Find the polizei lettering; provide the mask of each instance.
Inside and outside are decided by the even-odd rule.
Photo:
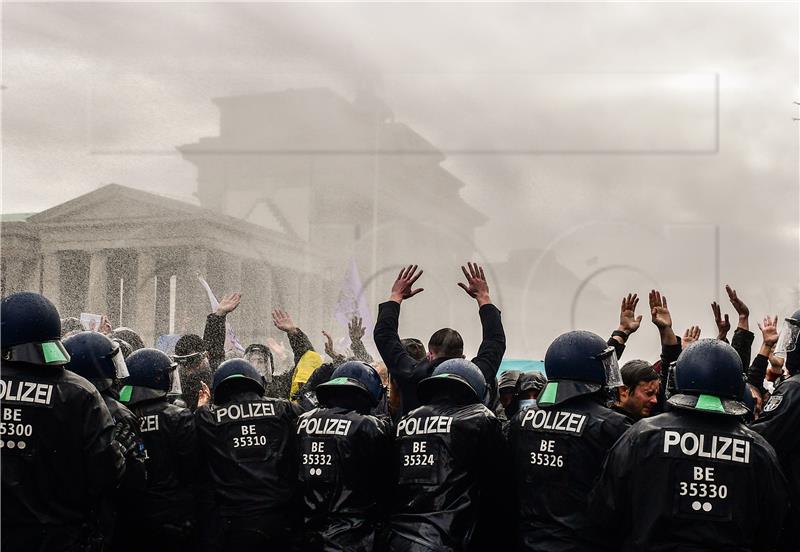
[[[666,430],[664,434],[663,447],[663,453],[672,456],[678,453],[686,456],[728,461],[746,464],[750,464],[750,457],[751,441],[728,436],[708,435],[700,433],[686,432],[682,433],[674,430]]]
[[[275,415],[274,409],[274,405],[270,403],[257,402],[252,403],[238,404],[231,404],[225,407],[219,407],[215,409],[216,418],[218,423],[225,421],[234,421],[247,419],[267,417]]]
[[[581,435],[586,425],[587,416],[577,413],[561,411],[528,409],[525,413],[521,424],[522,428],[537,431],[572,434]]]
[[[428,434],[446,433],[450,433],[452,421],[452,417],[444,416],[433,416],[421,418],[407,418],[402,420],[398,423],[396,435],[399,437],[403,434],[408,436]]]
[[[305,417],[300,419],[298,426],[297,433],[299,434],[304,431],[307,435],[339,435],[344,436],[348,435],[352,421],[339,418],[324,418]]]
[[[42,383],[37,383],[22,381],[10,381],[0,380],[0,400],[15,403],[26,403],[38,405],[51,405],[53,390],[53,385]]]

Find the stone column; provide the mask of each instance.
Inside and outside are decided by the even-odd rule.
[[[156,258],[152,253],[146,250],[138,250],[136,280],[136,288],[133,292],[135,296],[135,321],[130,325],[140,336],[148,347],[154,346],[155,336],[156,294],[155,282],[156,270]]]
[[[61,308],[60,279],[60,254],[56,251],[45,253],[42,260],[42,270],[41,293],[46,297],[59,309]]]
[[[108,311],[108,266],[109,250],[99,250],[91,253],[89,267],[89,279],[87,305],[87,311],[96,314],[106,314]]]

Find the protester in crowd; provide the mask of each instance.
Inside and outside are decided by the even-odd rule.
[[[501,515],[495,495],[500,487],[496,479],[504,468],[505,456],[500,421],[481,403],[486,394],[486,377],[474,363],[459,357],[438,363],[431,376],[420,381],[416,396],[422,405],[404,416],[397,425],[394,458],[397,474],[394,492],[395,502],[388,522],[389,532],[387,550],[391,552],[409,552],[439,550],[488,550],[474,541],[478,520],[495,531],[502,526],[493,516]]]
[[[517,382],[522,372],[518,370],[505,370],[497,380],[498,396],[500,404],[504,411],[510,407],[515,399],[517,387]]]
[[[192,411],[196,410],[198,398],[202,383],[211,383],[212,373],[206,343],[198,336],[194,334],[187,334],[180,337],[175,345],[175,354],[171,357],[178,367],[178,373],[181,384],[181,405]]]
[[[61,338],[63,339],[71,336],[82,331],[83,331],[83,327],[79,319],[75,317],[67,317],[61,321]]]
[[[422,292],[422,288],[412,288],[423,272],[417,272],[417,265],[411,265],[401,270],[391,290],[390,299],[379,306],[378,318],[374,332],[374,341],[383,360],[386,364],[390,375],[398,386],[402,403],[401,414],[406,414],[420,405],[417,395],[417,383],[429,377],[436,367],[447,360],[464,358],[462,336],[455,330],[446,327],[437,331],[431,336],[428,345],[429,355],[425,360],[417,361],[411,356],[403,345],[398,334],[400,306],[402,302]],[[481,266],[468,262],[468,268],[461,266],[467,283],[459,282],[459,286],[478,303],[480,320],[483,328],[483,340],[476,356],[472,361],[485,377],[485,386],[496,386],[496,377],[505,349],[505,338],[499,309],[492,304],[488,284]]]
[[[752,425],[752,429],[762,435],[774,448],[788,480],[789,501],[791,506],[787,514],[779,551],[797,550],[796,521],[800,515],[800,430],[800,351],[800,309],[784,320],[783,326],[774,346],[774,355],[785,358],[785,367],[788,377],[775,387],[769,399],[764,404],[761,416]],[[774,320],[762,327],[765,342],[771,344],[774,339],[773,327],[778,321]],[[777,522],[772,529],[777,531]]]
[[[781,520],[787,509],[786,483],[773,449],[765,440],[739,421],[747,411],[740,401],[742,394],[741,360],[735,349],[718,339],[704,339],[683,350],[675,367],[675,393],[668,399],[671,411],[642,421],[631,427],[614,446],[607,458],[592,501],[592,515],[614,550],[771,550],[777,539]]]
[[[385,510],[387,498],[391,496],[389,462],[391,456],[392,430],[388,417],[376,417],[369,414],[385,396],[385,388],[376,370],[362,361],[348,361],[336,368],[330,380],[315,388],[320,407],[302,415],[298,422],[299,453],[301,457],[299,474],[304,499],[305,533],[303,550],[309,552],[339,550],[351,552],[371,552],[376,549],[376,532]]]
[[[543,373],[536,371],[521,373],[517,381],[518,412],[536,405],[539,396],[541,392],[547,384],[547,378]]]
[[[118,382],[128,376],[128,370],[120,347],[101,333],[84,331],[65,339],[63,343],[70,359],[65,368],[87,379],[100,393],[110,413],[115,426],[115,440],[124,445],[125,469],[118,488],[97,509],[103,540],[113,550],[114,531],[117,519],[131,519],[138,514],[128,508],[127,494],[132,491],[144,491],[147,479],[145,461],[146,450],[141,436],[138,417],[119,401]]]
[[[660,378],[649,362],[642,360],[632,360],[622,366],[621,373],[623,385],[617,388],[617,398],[612,407],[615,411],[628,417],[632,423],[651,415],[653,408],[657,407],[660,387]]]
[[[221,364],[215,373],[211,389],[203,383],[195,416],[200,451],[207,464],[218,512],[222,519],[222,534],[223,550],[233,552],[262,549],[289,550],[291,545],[296,512],[295,497],[297,461],[295,425],[299,410],[286,399],[264,397],[265,379],[250,363],[242,359],[232,359]]]
[[[623,384],[614,348],[597,335],[586,331],[572,331],[561,335],[548,347],[545,357],[545,366],[548,382],[538,397],[536,406],[520,412],[511,422],[507,431],[513,460],[514,480],[518,504],[518,546],[520,550],[542,552],[602,550],[606,543],[604,536],[595,529],[588,511],[587,499],[608,450],[630,425],[628,418],[605,407],[606,394]]]
[[[131,492],[128,498],[131,509],[137,513],[135,531],[126,531],[125,539],[120,539],[126,550],[137,552],[144,550],[194,551],[197,544],[196,509],[198,465],[195,426],[191,411],[168,402],[168,394],[180,394],[178,367],[165,353],[155,349],[143,348],[132,353],[126,360],[129,375],[120,394],[121,398],[140,420],[141,436],[147,451],[146,464],[148,482],[145,492]]]
[[[112,330],[108,337],[113,339],[116,338],[123,340],[130,345],[133,351],[146,347],[141,337],[133,330],[127,327],[119,327]]]
[[[85,547],[99,536],[96,508],[116,485],[124,469],[123,445],[114,440],[115,425],[107,407],[96,388],[85,379],[65,369],[70,358],[60,340],[62,331],[60,316],[55,306],[45,297],[37,293],[23,292],[6,296],[0,303],[0,345],[2,349],[2,363],[0,367],[0,403],[2,407],[2,433],[0,459],[2,475],[1,546],[3,550],[26,550],[51,551]]]

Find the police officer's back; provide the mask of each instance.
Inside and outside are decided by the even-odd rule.
[[[485,377],[475,365],[463,359],[450,359],[439,365],[430,377],[420,381],[418,395],[423,404],[402,418],[397,425],[393,459],[397,472],[394,503],[389,521],[389,551],[464,551],[470,548],[482,509],[491,493],[497,490],[495,478],[502,469],[504,444],[500,423],[494,415],[481,401],[486,393]]]
[[[764,405],[761,415],[752,425],[752,429],[759,433],[774,447],[788,482],[791,508],[786,518],[786,529],[782,538],[780,550],[800,550],[800,542],[796,537],[795,526],[800,515],[800,348],[798,344],[800,337],[800,310],[786,318],[775,348],[775,355],[785,358],[785,369],[789,372],[789,377],[776,386],[770,398]]]
[[[280,550],[289,547],[295,510],[293,498],[296,487],[297,461],[295,426],[298,410],[289,400],[264,397],[265,381],[252,365],[243,359],[231,359],[221,364],[215,373],[212,383],[213,404],[208,404],[202,395],[195,416],[201,451],[206,461],[223,525],[224,548],[231,551],[264,548]]]
[[[610,452],[593,499],[593,512],[618,549],[631,551],[648,550],[700,551],[710,550],[741,551],[772,550],[778,534],[779,521],[787,505],[786,485],[773,449],[764,439],[740,422],[747,409],[740,401],[744,384],[740,357],[732,347],[720,340],[702,339],[681,352],[675,371],[676,392],[668,400],[672,411],[639,421],[628,430]]]
[[[67,369],[86,378],[100,393],[111,414],[115,427],[115,439],[124,444],[126,455],[125,470],[119,486],[105,504],[100,505],[98,512],[103,523],[104,539],[108,542],[112,539],[116,512],[120,510],[120,518],[130,517],[132,513],[128,508],[128,493],[133,490],[142,490],[146,484],[146,471],[144,461],[145,452],[139,429],[139,420],[131,411],[118,400],[117,383],[129,375],[120,346],[101,333],[84,330],[64,340],[64,346],[70,357],[70,362],[66,365]]]
[[[156,349],[144,348],[133,352],[126,360],[129,375],[119,395],[139,419],[140,433],[146,449],[147,484],[145,491],[131,491],[129,499],[131,508],[138,513],[137,531],[129,530],[126,545],[133,549],[158,545],[175,550],[182,550],[192,546],[195,538],[196,488],[198,475],[196,437],[193,416],[189,410],[169,403],[168,395],[180,392],[177,365],[164,353]]]
[[[101,498],[114,487],[123,468],[123,458],[112,438],[114,426],[110,413],[96,389],[86,379],[64,369],[69,357],[60,341],[60,317],[55,307],[43,296],[33,293],[18,293],[4,298],[0,309],[2,357],[0,448],[0,461],[2,468],[2,550],[63,550],[85,542],[94,522],[90,514],[99,504]]]
[[[587,331],[573,331],[559,336],[546,351],[545,366],[548,382],[537,398],[537,405],[518,412],[508,428],[518,506],[518,527],[519,549],[529,551],[593,551],[599,549],[600,536],[591,530],[587,498],[607,452],[628,426],[626,418],[604,406],[604,390],[620,381],[614,350],[599,336]]]
[[[337,368],[329,381],[316,387],[316,394],[322,406],[302,415],[298,423],[299,452],[301,456],[300,479],[303,488],[306,534],[304,551],[327,551],[370,552],[374,549],[376,529],[384,512],[389,491],[389,462],[392,440],[390,423],[387,417],[380,418],[368,414],[382,398],[385,392],[379,375],[373,367],[361,361],[349,361]]]

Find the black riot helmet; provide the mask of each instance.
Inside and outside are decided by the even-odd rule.
[[[380,402],[385,390],[379,375],[375,369],[367,363],[353,360],[344,363],[335,369],[329,381],[316,387],[316,393],[318,401],[325,406],[331,406],[335,398],[344,394],[354,394],[364,399],[370,407],[374,407]]]
[[[548,382],[539,397],[538,404],[544,406],[556,405],[573,397],[595,393],[604,388],[614,388],[623,384],[614,348],[610,346],[598,335],[589,331],[575,330],[563,334],[556,338],[547,349],[545,357],[545,370]]]
[[[718,414],[741,416],[748,412],[742,401],[745,385],[743,376],[741,358],[733,347],[719,339],[700,339],[683,350],[677,360],[674,371],[676,392],[668,398],[668,403],[674,407]]]
[[[0,346],[2,350],[2,360],[10,362],[21,362],[37,365],[63,365],[69,362],[69,356],[61,341],[61,320],[56,307],[43,295],[30,292],[20,292],[5,297],[0,304]]]
[[[124,386],[120,393],[120,399],[124,402],[137,402],[146,398],[159,398],[168,395],[179,395],[181,392],[179,375],[177,369],[177,363],[173,362],[166,354],[159,350],[150,348],[143,348],[135,351],[126,359],[129,376],[124,381]]]
[[[429,404],[434,397],[443,393],[447,394],[450,389],[462,396],[468,396],[471,402],[483,402],[486,396],[486,381],[484,375],[476,365],[469,360],[458,358],[444,361],[435,368],[431,376],[422,380],[418,384],[418,396],[422,404]]]
[[[113,385],[115,381],[123,379],[129,375],[122,351],[119,345],[101,333],[89,331],[83,331],[64,340],[64,346],[70,356],[70,362],[66,365],[67,369],[91,381],[99,391],[104,391]]]
[[[265,384],[263,376],[247,361],[243,359],[235,358],[226,361],[219,365],[213,376],[212,385],[212,389],[216,403],[221,395],[226,395],[228,390],[234,388],[249,389],[261,395],[265,393]]]

